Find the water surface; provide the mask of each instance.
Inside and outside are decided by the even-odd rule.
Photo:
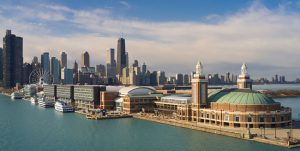
[[[93,151],[97,150],[106,151],[155,151],[215,151],[219,150],[228,151],[273,151],[290,150],[284,148],[248,141],[198,131],[171,126],[141,120],[133,119],[105,120],[99,121],[86,120],[83,116],[74,113],[64,114],[57,112],[52,109],[46,109],[31,105],[30,102],[18,100],[12,102],[9,97],[0,95],[0,151],[18,151],[22,150],[27,151],[31,150],[40,151]],[[300,148],[294,151],[300,151]]]

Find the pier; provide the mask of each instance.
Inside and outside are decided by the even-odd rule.
[[[178,120],[155,116],[152,114],[144,114],[137,113],[139,114],[134,114],[133,117],[138,119],[151,121],[174,126],[191,129],[221,135],[237,138],[252,141],[283,147],[288,148],[299,148],[300,146],[300,127],[296,127],[292,129],[278,128],[277,129],[271,128],[267,129],[267,128],[263,130],[258,128],[244,129],[246,128],[238,128],[224,127],[200,123],[202,124]],[[291,138],[288,138],[287,133],[288,133],[291,131],[293,132]],[[300,126],[300,124],[298,123],[294,123],[295,125]]]

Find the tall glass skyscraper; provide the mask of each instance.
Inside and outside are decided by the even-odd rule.
[[[61,52],[60,57],[60,64],[61,68],[65,68],[63,67],[67,68],[67,54],[65,52]]]
[[[126,67],[127,62],[126,53],[125,44],[125,40],[124,38],[120,38],[118,39],[117,50],[117,55],[116,74],[119,74],[121,77],[122,73],[122,69],[125,67]]]
[[[60,64],[58,59],[54,57],[52,57],[51,60],[51,67],[52,83],[55,84],[59,84],[60,82],[60,73],[61,69],[60,68]]]
[[[41,57],[41,67],[44,71],[45,72],[49,72],[50,74],[50,61],[49,52],[46,52],[42,54]]]
[[[23,68],[23,39],[22,37],[18,37],[10,32],[12,31],[7,29],[5,37],[3,39],[3,87],[8,88],[14,87],[17,83],[23,84],[22,74]]]

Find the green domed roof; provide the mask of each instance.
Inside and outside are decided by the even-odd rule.
[[[208,101],[210,102],[225,103],[241,105],[261,105],[278,104],[273,99],[259,92],[248,89],[226,89],[219,91],[208,96]]]

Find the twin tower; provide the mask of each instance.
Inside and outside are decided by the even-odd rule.
[[[199,110],[200,112],[200,108],[209,108],[210,106],[209,102],[208,101],[208,78],[207,80],[203,72],[203,66],[201,62],[199,60],[196,66],[196,72],[193,76],[192,83],[192,119],[198,119],[198,118],[200,115]],[[252,89],[252,80],[251,80],[249,75],[247,72],[247,65],[244,63],[241,68],[241,73],[238,78],[237,83],[237,88],[240,89]]]

